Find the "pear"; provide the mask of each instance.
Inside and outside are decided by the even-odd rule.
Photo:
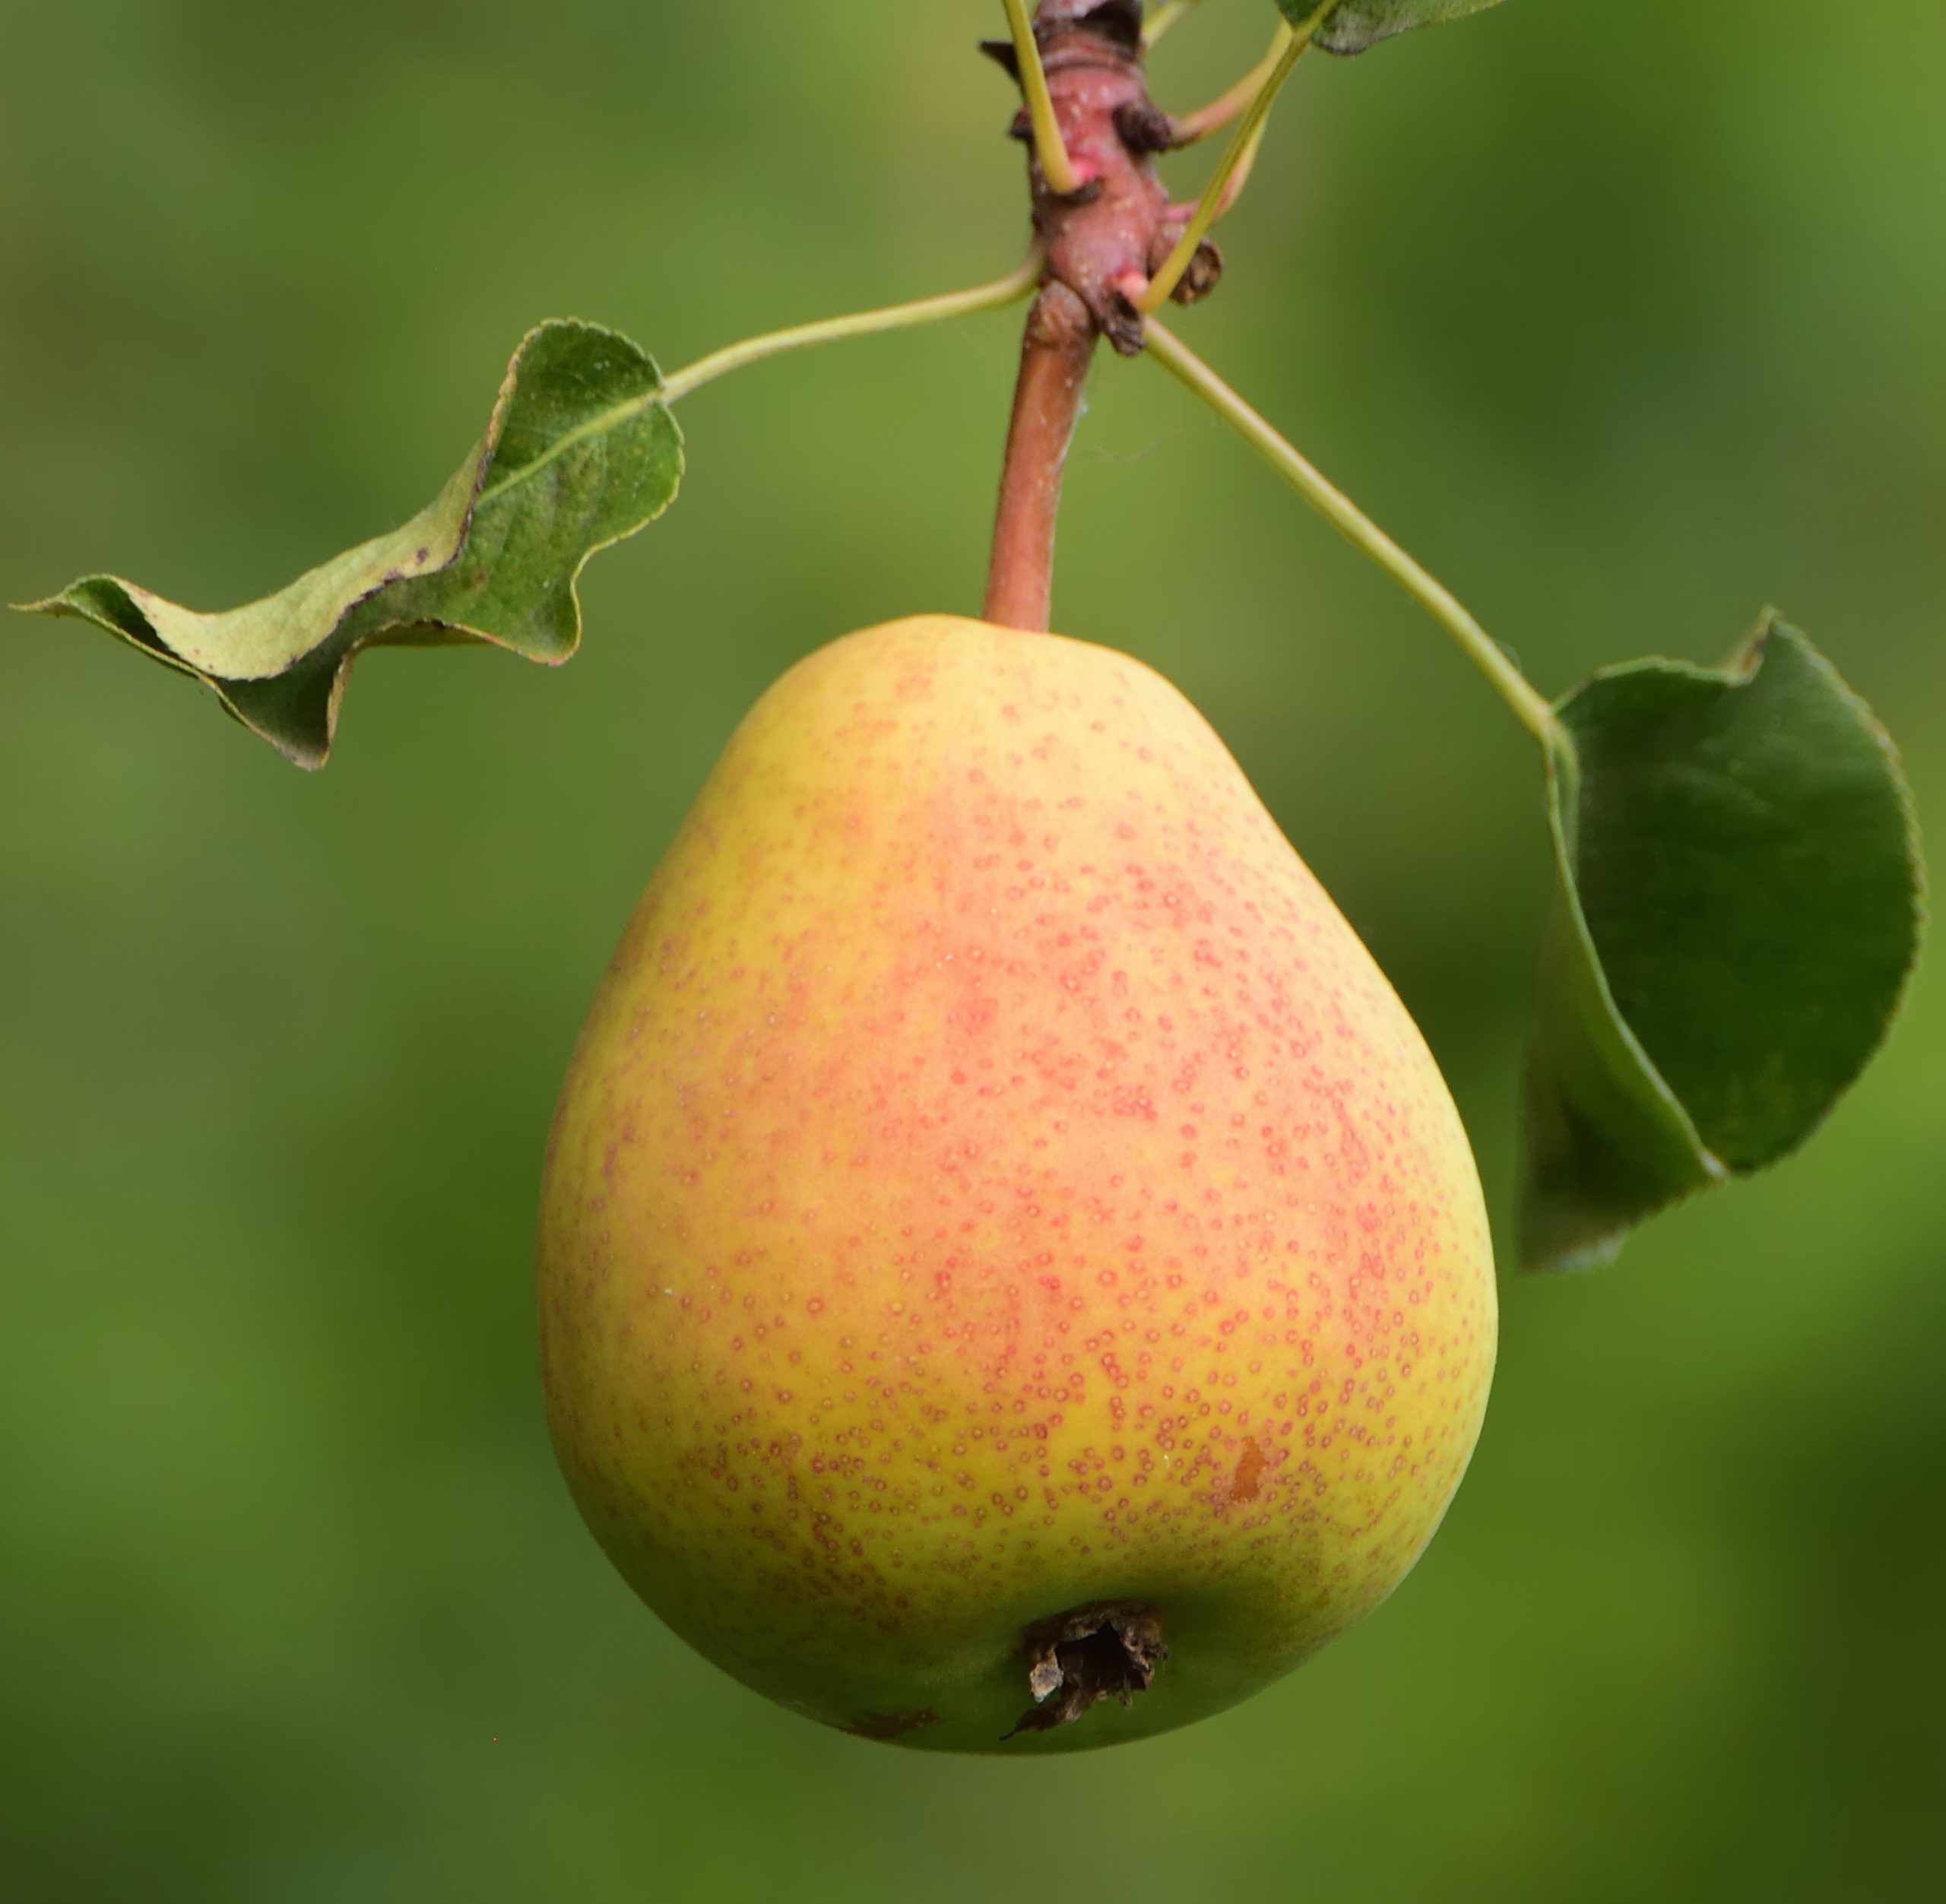
[[[1393,990],[1203,719],[1157,673],[1102,647],[936,616],[857,633],[811,656],[772,688],[737,732],[635,912],[580,1040],[550,1142],[540,1247],[540,1319],[547,1406],[559,1462],[589,1527],[629,1582],[679,1636],[753,1689],[828,1725],[917,1747],[1014,1753],[1101,1746],[1174,1728],[1241,1701],[1303,1662],[1389,1595],[1423,1551],[1455,1491],[1480,1431],[1497,1345],[1491,1249],[1474,1161],[1437,1065]]]

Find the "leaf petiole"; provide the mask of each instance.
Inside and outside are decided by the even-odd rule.
[[[1167,303],[1193,263],[1213,223],[1234,198],[1233,186],[1240,172],[1253,159],[1273,105],[1326,16],[1322,13],[1301,28],[1281,26],[1270,57],[1264,63],[1268,70],[1241,121],[1223,158],[1205,188],[1195,212],[1174,252],[1137,303],[1144,313],[1155,312]]]
[[[1280,24],[1263,60],[1216,99],[1193,112],[1174,117],[1171,122],[1178,147],[1200,142],[1232,125],[1252,106],[1276,74],[1294,33],[1288,24]]]
[[[1025,0],[1003,0],[1018,61],[1021,82],[1032,121],[1037,155],[1049,187],[1057,196],[1068,197],[1079,191],[1084,182],[1070,157],[1055,111],[1038,43]]]
[[[1037,244],[1016,271],[990,284],[931,298],[809,323],[750,338],[724,347],[664,378],[658,394],[660,401],[670,406],[718,378],[772,356],[815,346],[916,327],[1003,308],[1027,297],[1039,282],[1044,265],[1043,251]]]
[[[1212,222],[1226,217],[1247,187],[1256,165],[1267,130],[1267,121],[1259,125],[1219,195]]]
[[[1146,49],[1152,49],[1171,29],[1183,21],[1200,3],[1202,0],[1164,0],[1144,29],[1143,41]]]
[[[1558,730],[1557,716],[1548,701],[1529,683],[1510,657],[1455,597],[1356,507],[1266,420],[1171,332],[1152,318],[1147,326],[1147,352],[1240,434],[1348,540],[1387,572],[1449,632],[1536,738],[1546,744]]]

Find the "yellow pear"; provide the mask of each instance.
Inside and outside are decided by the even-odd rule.
[[[563,1468],[588,1524],[626,1579],[679,1635],[753,1689],[829,1725],[918,1747],[1019,1752],[1099,1746],[1181,1726],[1246,1697],[1305,1659],[1388,1595],[1431,1539],[1475,1446],[1495,1357],[1496,1307],[1488,1233],[1469,1144],[1432,1057],[1385,978],[1200,716],[1152,670],[1099,646],[930,616],[853,635],[791,670],[746,719],[649,886],[602,987],[567,1079],[549,1152],[540,1255],[540,1319],[548,1414]]]

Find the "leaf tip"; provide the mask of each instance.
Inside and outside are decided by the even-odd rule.
[[[1632,1225],[1590,1240],[1572,1245],[1539,1246],[1522,1250],[1519,1272],[1524,1277],[1539,1278],[1596,1272],[1609,1267],[1618,1259],[1632,1231]]]

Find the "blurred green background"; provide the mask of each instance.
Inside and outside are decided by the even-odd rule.
[[[1394,1602],[1333,1652],[1244,1711],[1144,1747],[1032,1766],[911,1756],[812,1729],[718,1676],[641,1611],[583,1533],[550,1462],[531,1356],[528,1258],[540,1147],[577,1022],[634,897],[734,721],[788,662],[845,629],[918,609],[975,609],[1018,321],[1013,314],[758,369],[689,401],[690,483],[666,521],[589,572],[586,652],[558,674],[488,653],[381,654],[360,669],[331,768],[303,778],[180,680],[75,625],[0,626],[0,1893],[27,1899],[1009,1899],[1041,1884],[1124,1899],[1912,1899],[1946,1895],[1946,986],[1928,973],[1887,1056],[1801,1161],[1655,1225],[1602,1278],[1507,1285],[1504,1373],[1475,1469],[1439,1543]],[[206,607],[246,600],[418,508],[460,460],[528,324],[572,313],[624,328],[673,363],[774,324],[983,279],[1016,259],[1024,210],[1006,84],[971,48],[1001,17],[986,0],[720,8],[635,0],[0,0],[0,598],[25,599],[106,566]],[[1937,835],[1946,781],[1946,10],[1907,0],[1518,0],[1483,19],[1302,72],[1254,191],[1226,230],[1230,281],[1182,330],[1478,609],[1549,690],[1645,651],[1716,659],[1774,598],[1894,724]],[[1073,472],[1057,619],[1169,672],[1210,714],[1418,1012],[1454,1083],[1507,1236],[1515,1082],[1546,866],[1531,748],[1445,641],[1155,371],[1105,361]],[[1214,0],[1157,55],[1158,93],[1191,104],[1252,57],[1272,22],[1264,0]]]

